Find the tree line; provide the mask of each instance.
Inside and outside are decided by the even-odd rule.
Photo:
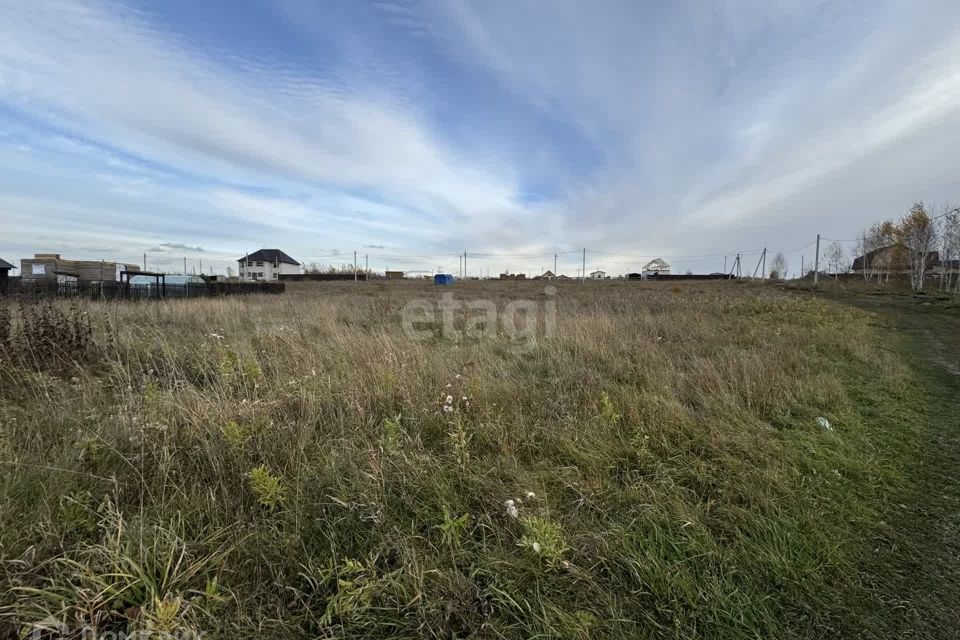
[[[900,220],[882,220],[864,230],[857,244],[857,252],[864,258],[861,270],[865,282],[888,283],[892,274],[907,274],[913,291],[923,291],[930,276],[937,276],[938,290],[960,294],[960,207],[944,206],[938,213],[928,209],[923,202],[916,202]]]
[[[853,256],[848,256],[840,243],[834,242],[823,251],[820,262],[827,268],[820,272],[835,276],[850,272],[857,260],[861,261],[857,269],[863,276],[865,283],[888,284],[892,275],[907,275],[913,291],[922,291],[931,277],[936,277],[938,290],[951,293],[960,293],[960,207],[944,206],[937,212],[929,210],[923,202],[916,202],[900,220],[887,219],[878,222],[863,231],[857,242]],[[783,280],[788,277],[786,257],[778,252],[771,263],[770,278]],[[813,273],[813,264],[810,269],[800,277],[810,277]]]

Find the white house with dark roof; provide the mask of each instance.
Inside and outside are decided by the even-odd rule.
[[[238,259],[239,267],[238,273],[241,280],[255,280],[278,281],[281,274],[301,274],[301,264],[279,249],[262,249]]]

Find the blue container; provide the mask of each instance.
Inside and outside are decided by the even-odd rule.
[[[445,286],[453,285],[454,281],[454,276],[451,274],[436,274],[434,277],[434,285]]]

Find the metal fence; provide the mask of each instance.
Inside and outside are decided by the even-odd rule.
[[[78,298],[96,300],[139,300],[189,298],[261,294],[277,294],[285,292],[285,284],[276,282],[215,282],[176,284],[132,284],[124,282],[105,281],[99,282],[58,282],[50,280],[35,281],[9,280],[0,284],[0,296],[23,298]]]

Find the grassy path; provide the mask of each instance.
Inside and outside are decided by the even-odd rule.
[[[852,300],[855,305],[874,312],[903,346],[904,357],[917,373],[926,391],[926,411],[928,423],[907,475],[904,492],[890,501],[885,520],[888,526],[871,540],[872,557],[863,558],[861,582],[871,597],[849,621],[849,637],[872,638],[960,638],[960,466],[960,313],[957,308],[905,299],[863,297]]]

